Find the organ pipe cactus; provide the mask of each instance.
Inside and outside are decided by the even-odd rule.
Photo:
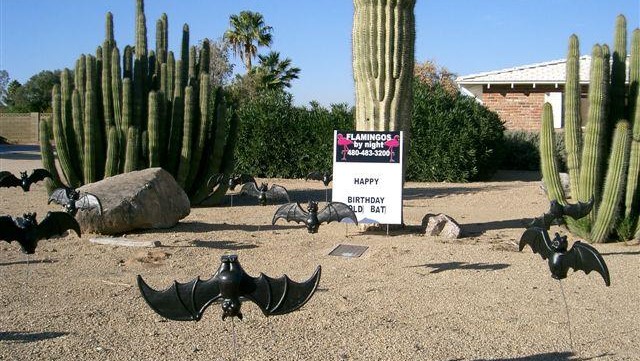
[[[609,63],[610,51],[607,45],[594,45],[592,52],[590,75],[588,118],[584,134],[584,142],[580,144],[579,96],[579,73],[577,67],[577,36],[570,37],[567,65],[564,109],[566,129],[564,133],[570,179],[572,201],[568,201],[559,186],[558,170],[553,167],[556,155],[552,145],[554,135],[547,110],[552,106],[545,104],[541,134],[540,149],[543,180],[548,190],[548,197],[563,204],[587,201],[593,197],[594,205],[589,217],[576,221],[566,218],[570,231],[597,243],[606,241],[615,236],[623,240],[633,237],[640,238],[640,226],[638,220],[640,205],[640,107],[636,106],[639,100],[640,60],[640,30],[635,29],[631,47],[630,80],[628,91],[624,83],[626,49],[626,23],[623,16],[619,16],[616,22],[615,41],[613,53],[613,62]]]
[[[113,37],[113,17],[109,12],[106,17],[106,37],[96,51],[96,56],[82,54],[76,62],[75,81],[71,81],[68,69],[62,72],[61,85],[55,88],[52,105],[54,134],[61,169],[68,184],[75,187],[120,173],[144,168],[161,166],[170,172],[184,188],[193,204],[214,205],[226,189],[221,188],[213,195],[207,184],[209,177],[217,173],[231,173],[233,169],[233,154],[238,120],[236,115],[228,118],[222,91],[211,89],[210,84],[208,48],[198,52],[195,47],[189,47],[189,26],[183,26],[180,60],[176,62],[173,52],[168,50],[168,20],[165,13],[156,23],[156,51],[147,50],[147,31],[143,0],[136,0],[136,33],[134,46],[125,46],[121,52]],[[51,145],[48,139],[41,138],[43,166],[53,174],[57,174]],[[41,126],[43,138],[50,129],[42,122]]]

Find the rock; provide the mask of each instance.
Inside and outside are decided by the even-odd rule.
[[[461,233],[461,229],[458,223],[452,218],[444,214],[441,213],[436,215],[430,214],[425,215],[422,221],[422,226],[425,230],[425,235],[430,236],[438,236],[447,238],[452,239],[456,239],[460,237]]]
[[[110,177],[100,181],[82,186],[78,191],[92,193],[99,198],[102,206],[102,216],[94,210],[77,212],[76,218],[80,225],[83,232],[106,234],[117,234],[138,229],[161,228],[170,228],[190,213],[190,202],[186,194],[169,173],[160,168],[151,168],[143,170],[131,172]]]

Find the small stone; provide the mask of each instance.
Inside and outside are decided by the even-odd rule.
[[[424,227],[426,236],[437,236],[444,237],[450,239],[456,239],[460,237],[461,233],[461,229],[458,223],[452,218],[444,214],[441,213],[436,215],[430,214],[425,215],[422,221],[422,227]]]

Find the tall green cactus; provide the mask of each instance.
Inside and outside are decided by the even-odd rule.
[[[399,0],[395,1],[377,0],[354,0],[355,10],[353,20],[353,44],[352,49],[353,67],[356,89],[356,130],[401,130],[408,131],[412,112],[415,29],[415,21],[414,12],[415,0]]]
[[[566,66],[566,76],[564,118],[565,126],[565,144],[567,155],[567,165],[570,181],[570,188],[575,199],[580,194],[578,178],[579,180],[581,145],[581,119],[580,106],[581,92],[579,80],[579,38],[574,34],[569,38],[569,48]]]
[[[233,171],[233,150],[237,129],[237,117],[228,128],[222,91],[215,92],[215,102],[210,86],[208,46],[200,51],[199,58],[195,47],[189,47],[189,27],[184,26],[181,57],[176,64],[174,53],[168,50],[168,20],[165,14],[156,22],[156,51],[147,49],[146,20],[143,0],[136,0],[136,27],[135,46],[123,47],[122,57],[113,37],[113,17],[109,12],[106,17],[105,39],[96,51],[96,56],[83,54],[76,62],[75,81],[71,82],[69,70],[62,72],[61,85],[54,90],[54,138],[58,148],[59,162],[68,184],[75,187],[117,174],[147,167],[161,166],[170,171],[187,192],[193,204],[212,204],[219,201],[224,188],[219,188],[214,196],[208,188],[206,176],[224,171],[228,173]],[[43,164],[55,168],[53,152],[47,137],[47,144],[43,144]],[[40,126],[46,130],[47,125],[43,122]]]
[[[41,152],[43,168],[48,170],[53,177],[45,179],[45,185],[48,193],[51,194],[53,190],[62,186],[62,183],[55,163],[55,159],[53,153],[53,149],[49,140],[51,139],[52,135],[47,121],[41,120],[39,124],[39,140]]]
[[[640,109],[635,103],[639,101],[640,63],[640,30],[636,30],[632,39],[630,69],[630,82],[628,96],[625,89],[626,57],[626,20],[621,16],[616,19],[615,41],[613,61],[609,63],[610,51],[607,45],[594,45],[592,53],[590,75],[588,120],[581,149],[579,144],[580,134],[578,130],[579,121],[576,116],[579,112],[580,103],[576,101],[576,89],[579,83],[576,59],[577,53],[577,38],[571,37],[567,62],[567,77],[564,115],[567,126],[565,135],[573,203],[577,201],[585,202],[593,197],[594,205],[589,217],[579,221],[567,220],[569,229],[593,242],[604,242],[611,238],[613,232],[617,230],[619,237],[639,236],[640,226],[638,220],[640,205]],[[541,163],[550,162],[553,153],[545,149],[553,139],[553,133],[543,119],[541,134]],[[556,199],[566,204],[567,200],[555,190],[557,170],[550,169],[551,174],[543,176],[550,200]],[[575,155],[580,152],[581,160],[577,164]]]
[[[550,200],[554,200],[564,204],[566,203],[564,191],[561,182],[557,158],[555,151],[554,124],[552,107],[550,103],[543,104],[543,112],[541,128],[540,146],[541,169],[544,182],[547,188],[547,193]]]

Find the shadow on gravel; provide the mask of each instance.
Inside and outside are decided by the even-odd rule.
[[[6,266],[24,264],[35,264],[50,263],[54,263],[58,262],[57,260],[47,259],[44,259],[40,260],[31,260],[27,261],[27,260],[8,262],[4,263],[0,263],[0,266]]]
[[[459,224],[462,229],[462,237],[468,237],[479,236],[490,230],[494,230],[516,228],[523,228],[523,233],[527,225],[534,219],[514,219],[479,223]]]
[[[640,251],[631,251],[629,252],[615,252],[601,253],[601,255],[622,255],[627,256],[636,255],[640,255]]]
[[[419,267],[430,268],[434,269],[429,273],[438,273],[451,270],[475,270],[494,271],[504,269],[510,266],[510,264],[498,263],[496,264],[478,263],[454,262],[425,264],[421,265],[409,266],[409,268],[415,268]]]
[[[486,359],[477,359],[472,361],[584,361],[596,359],[606,356],[612,356],[612,354],[608,353],[586,358],[582,357],[573,357],[576,355],[572,352],[564,351],[566,352],[553,352],[535,355],[512,358]],[[457,361],[461,359],[456,360],[448,360],[451,361]]]
[[[0,159],[15,160],[40,160],[42,156],[38,153],[39,154],[31,153],[0,153]]]
[[[0,341],[7,341],[21,343],[35,342],[50,339],[61,337],[70,333],[66,332],[20,332],[4,331],[0,331]]]

